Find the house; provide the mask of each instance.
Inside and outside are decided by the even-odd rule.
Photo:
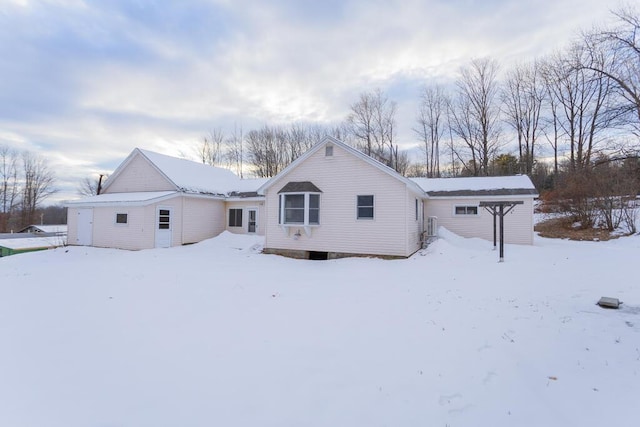
[[[417,184],[363,153],[333,138],[326,138],[297,159],[260,188],[259,192],[265,196],[266,227],[265,232],[265,252],[304,258],[329,258],[353,255],[373,255],[393,257],[407,257],[420,249],[424,221],[422,219],[424,192]]]
[[[136,148],[118,167],[105,183],[101,194],[76,201],[67,202],[68,212],[68,244],[127,249],[133,250],[175,246],[198,242],[215,236],[226,230],[236,233],[262,233],[262,197],[257,197],[256,190],[265,180],[242,180],[229,170],[180,159]]]
[[[538,194],[527,176],[474,178],[407,179],[392,169],[336,139],[327,137],[262,186],[258,191],[265,196],[266,227],[265,232],[265,252],[304,258],[329,258],[358,255],[372,255],[390,257],[406,257],[421,249],[428,219],[466,237],[480,237],[491,241],[493,230],[493,216],[479,206],[480,201],[499,201],[512,200],[524,202],[513,210],[506,221],[505,238],[508,243],[533,244],[533,200]]]
[[[30,225],[18,231],[18,233],[31,233],[35,235],[43,236],[54,235],[67,235],[67,224],[58,224],[56,225]]]
[[[254,233],[265,236],[264,252],[303,258],[322,259],[352,256],[408,257],[423,246],[425,235],[439,224],[462,236],[492,239],[494,217],[480,206],[481,202],[518,202],[505,221],[505,242],[510,243],[533,244],[533,200],[538,194],[527,176],[431,179],[423,178],[408,179],[387,166],[334,138],[328,137],[318,143],[270,180],[242,180],[229,171],[136,148],[112,174],[103,187],[103,194],[68,203],[69,244],[135,249],[174,246],[197,242],[217,235],[225,230],[236,233]]]

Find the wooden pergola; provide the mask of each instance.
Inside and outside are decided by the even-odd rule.
[[[484,207],[487,211],[493,215],[493,239],[494,251],[497,243],[496,231],[497,227],[496,221],[498,216],[500,219],[499,225],[500,233],[500,247],[499,262],[504,262],[504,216],[507,214],[517,205],[523,204],[523,201],[483,201],[479,203],[479,207]]]

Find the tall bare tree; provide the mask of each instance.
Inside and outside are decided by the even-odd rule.
[[[237,175],[243,178],[244,172],[244,147],[243,145],[244,141],[243,130],[242,126],[234,125],[234,130],[225,141],[225,157],[227,161],[227,165],[234,170]]]
[[[274,176],[288,164],[287,160],[289,158],[283,131],[281,128],[265,126],[258,130],[252,130],[246,134],[246,144],[249,164],[251,165],[255,174],[259,177],[270,177]]]
[[[200,161],[204,164],[213,166],[217,166],[221,164],[223,160],[223,145],[226,139],[224,132],[221,128],[215,128],[209,132],[208,136],[203,137],[201,144],[197,148],[197,153]]]
[[[583,41],[587,53],[581,57],[581,61],[579,65],[604,77],[610,81],[619,100],[620,114],[625,115],[627,122],[635,132],[640,137],[640,11],[628,5],[613,13],[617,21],[616,25],[609,28],[597,29],[584,34]]]
[[[30,152],[22,152],[23,180],[20,205],[21,209],[21,219],[23,227],[34,222],[36,210],[45,199],[56,192],[54,175],[44,158]]]
[[[388,165],[397,169],[400,163],[397,157],[398,148],[395,140],[396,128],[395,116],[397,111],[397,105],[386,96],[379,88],[371,92],[362,93],[357,102],[351,105],[351,112],[347,117],[347,123],[351,134],[356,142],[356,146],[366,154]]]
[[[584,47],[578,44],[574,44],[565,51],[552,55],[545,63],[543,67],[543,74],[549,95],[557,107],[557,114],[558,126],[568,144],[569,158],[569,165],[571,170],[582,169],[589,167],[591,160],[602,141],[602,132],[610,126],[614,117],[611,110],[607,105],[611,88],[610,82],[602,75],[587,69],[576,67],[585,53]]]
[[[4,145],[0,147],[0,232],[5,232],[9,230],[8,226],[15,212],[17,205],[19,194],[18,167],[18,155],[16,151]]]
[[[546,89],[539,72],[538,64],[534,63],[518,65],[508,72],[502,91],[503,110],[506,123],[516,132],[518,143],[520,172],[531,175],[534,163],[537,143],[541,133],[541,115]]]
[[[455,154],[466,166],[469,173],[476,176],[489,174],[489,161],[496,153],[500,145],[499,137],[501,132],[499,120],[500,114],[498,99],[498,82],[497,78],[498,64],[494,59],[474,59],[470,65],[461,69],[459,78],[456,82],[457,90],[456,98],[451,104],[449,110],[449,121],[452,133],[461,143]]]
[[[449,102],[444,90],[441,86],[436,85],[425,87],[421,95],[417,119],[417,126],[414,131],[423,143],[422,148],[425,155],[425,172],[427,177],[440,177],[440,145],[446,129],[446,123],[447,106]]]

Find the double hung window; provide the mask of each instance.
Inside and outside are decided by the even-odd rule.
[[[319,225],[320,201],[320,195],[316,193],[281,193],[279,201],[279,220],[281,225]]]
[[[374,219],[374,195],[357,195],[357,219]]]

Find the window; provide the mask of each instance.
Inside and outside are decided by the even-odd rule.
[[[333,145],[328,145],[326,146],[325,147],[325,156],[328,157],[332,157],[333,155]]]
[[[294,194],[280,194],[280,208],[279,217],[282,224],[319,225],[319,217],[320,205],[319,201],[320,195],[311,193],[298,193]]]
[[[116,213],[116,224],[127,224],[128,222],[128,214],[126,213]]]
[[[454,210],[455,215],[478,215],[478,206],[455,206],[455,212]]]
[[[159,209],[158,214],[158,229],[163,230],[169,230],[171,222],[170,221],[170,210],[168,209]]]
[[[374,219],[374,195],[357,195],[357,219]]]
[[[417,197],[415,200],[415,220],[418,221],[419,217],[419,204]]]
[[[286,195],[284,197],[285,202],[284,205],[285,220],[284,223],[295,223],[302,224],[304,223],[305,207],[305,198],[304,194]]]
[[[319,194],[309,194],[309,224],[319,224]]]
[[[242,227],[242,209],[229,209],[229,222],[228,220],[229,227]]]

